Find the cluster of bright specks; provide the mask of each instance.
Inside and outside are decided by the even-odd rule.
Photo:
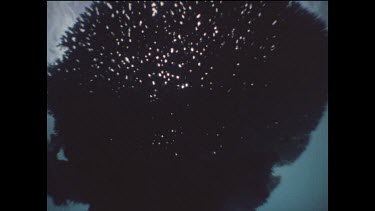
[[[273,17],[265,16],[262,12],[267,6],[267,2],[233,2],[228,5],[223,2],[160,2],[95,2],[78,20],[75,26],[67,31],[67,35],[62,38],[62,45],[69,49],[61,62],[57,72],[62,72],[71,77],[82,78],[79,84],[91,94],[95,94],[96,89],[102,89],[104,84],[120,96],[130,90],[139,89],[144,91],[149,103],[156,103],[163,100],[164,93],[174,92],[183,94],[185,90],[207,90],[212,93],[232,93],[232,84],[241,84],[245,87],[254,87],[256,82],[248,78],[241,78],[240,73],[267,62],[277,49],[278,42],[276,34],[281,21],[276,13]],[[167,148],[175,143],[181,134],[176,128],[163,132],[156,132],[151,144],[157,147]],[[229,66],[225,73],[215,71],[221,65],[217,61],[223,51],[233,56],[227,59]],[[223,147],[222,142],[210,152],[215,156]],[[218,133],[206,133],[205,136],[213,136],[220,140],[222,134]],[[260,81],[266,89],[269,85],[270,81]],[[230,77],[233,83],[222,83]],[[244,61],[251,64],[242,69]],[[243,55],[247,55],[246,60],[241,59]],[[63,61],[74,59],[68,63]],[[180,152],[173,152],[177,156]],[[185,109],[189,109],[188,103]],[[263,31],[265,27],[269,28]]]
[[[168,146],[172,145],[175,141],[176,138],[178,134],[183,134],[183,132],[179,132],[175,129],[170,129],[172,130],[165,131],[165,133],[160,132],[160,135],[159,133],[155,133],[154,136],[155,136],[153,140],[152,141],[152,145],[154,145],[158,147],[163,147],[166,149],[168,149]]]

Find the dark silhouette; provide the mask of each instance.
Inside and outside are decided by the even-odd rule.
[[[62,39],[61,45],[68,49],[63,59],[47,68],[52,76],[47,78],[48,108],[55,115],[57,136],[52,137],[47,159],[48,173],[47,193],[52,196],[56,204],[61,204],[69,200],[90,204],[90,211],[142,210],[165,211],[188,211],[253,210],[265,202],[270,193],[279,182],[279,178],[272,175],[272,166],[292,163],[303,151],[308,142],[310,133],[317,125],[327,102],[328,40],[323,24],[301,9],[298,4],[285,2],[172,2],[157,3],[115,2],[96,2],[91,5]],[[57,160],[56,155],[60,146],[64,149],[68,161]]]

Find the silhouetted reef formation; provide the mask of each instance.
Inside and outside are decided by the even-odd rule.
[[[63,204],[68,200],[90,204],[90,211],[141,210],[218,211],[242,209],[252,210],[264,203],[280,179],[272,175],[272,166],[292,163],[303,151],[309,140],[309,135],[319,122],[327,102],[328,86],[328,39],[323,24],[301,9],[298,4],[285,2],[139,2],[94,2],[62,38],[61,45],[68,49],[63,58],[47,68],[51,75],[47,80],[47,94],[48,108],[55,116],[55,128],[57,135],[53,136],[48,151],[47,193],[52,196],[56,204]],[[62,146],[69,161],[57,160],[56,155]]]

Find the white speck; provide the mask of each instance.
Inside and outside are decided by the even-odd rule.
[[[157,9],[156,8],[152,8],[153,14],[152,12],[152,16],[155,16],[157,13]]]
[[[201,14],[199,14],[195,17],[197,18],[200,18]]]
[[[111,9],[112,9],[112,5],[108,2],[105,4]]]
[[[277,21],[278,20],[273,21],[272,25],[274,25],[278,22]]]
[[[173,53],[174,51],[173,47],[172,49],[171,47],[170,52]]]

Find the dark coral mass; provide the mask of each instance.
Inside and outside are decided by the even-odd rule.
[[[63,59],[48,67],[51,75],[48,79],[48,107],[55,115],[57,132],[48,151],[48,193],[58,205],[68,200],[89,203],[91,211],[139,210],[144,211],[211,211],[252,210],[264,203],[280,179],[272,175],[272,167],[292,162],[302,153],[309,139],[309,134],[317,125],[327,102],[328,41],[324,25],[305,12],[296,3],[282,2],[187,2],[95,2],[78,18],[77,23],[62,36],[61,45],[68,49]],[[57,160],[56,154],[60,147],[64,148],[68,161]]]

